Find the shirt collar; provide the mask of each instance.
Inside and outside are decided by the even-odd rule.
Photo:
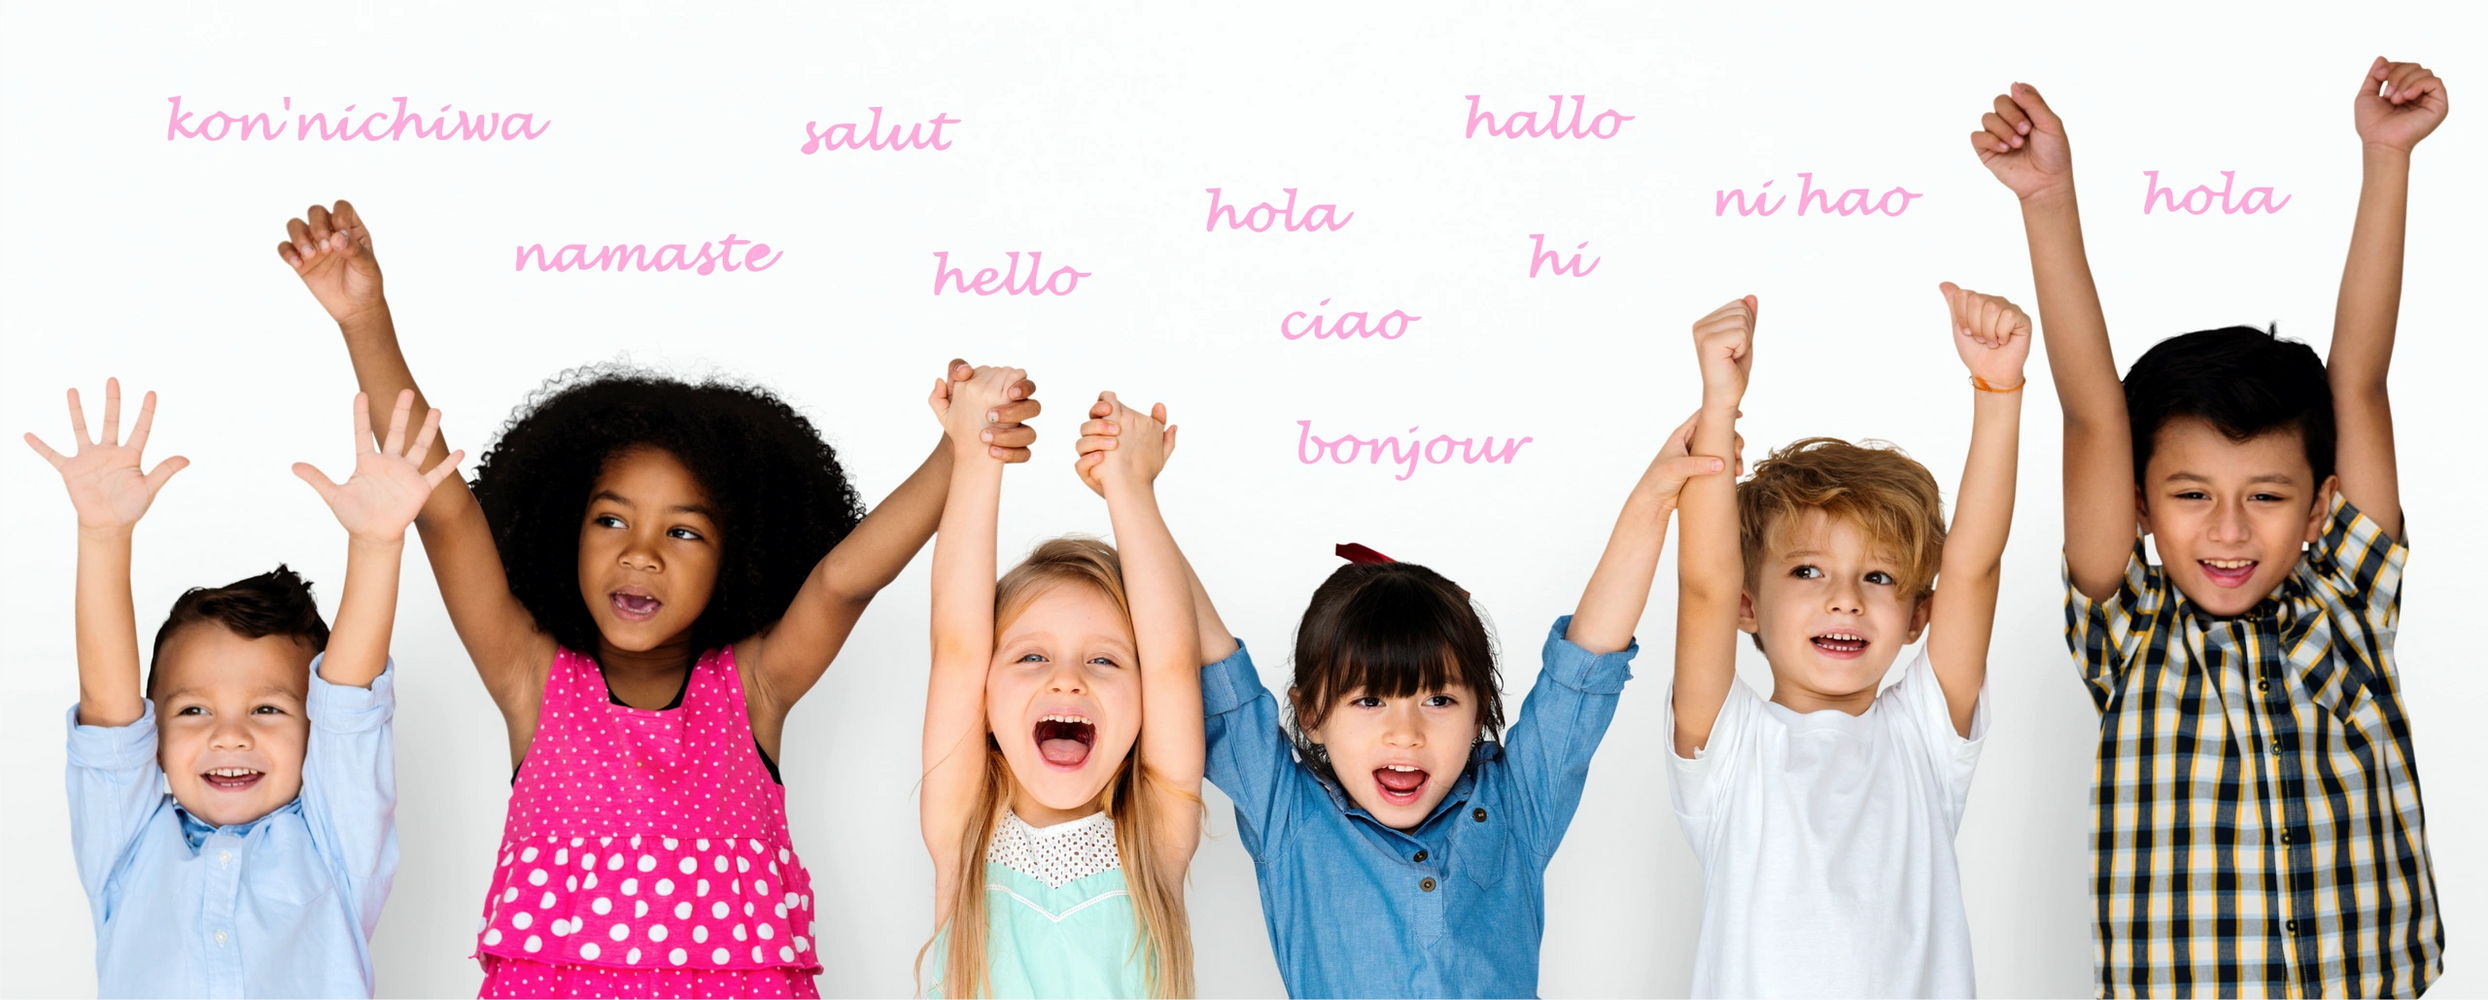
[[[1381,823],[1345,793],[1344,788],[1326,769],[1307,768],[1342,813],[1393,834],[1412,837],[1471,799],[1481,763],[1501,759],[1502,749],[1497,741],[1486,740],[1473,747],[1466,766],[1450,791],[1428,816],[1412,830],[1400,830]]]
[[[219,827],[211,825],[195,817],[176,802],[174,810],[180,822],[183,835],[190,849],[196,852],[210,837],[221,833],[240,839],[247,839],[261,823],[274,816],[290,811],[299,812],[301,801],[297,798],[263,816],[245,822]]]

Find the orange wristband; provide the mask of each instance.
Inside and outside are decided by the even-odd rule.
[[[1977,375],[1972,374],[1970,380],[1977,391],[2003,394],[2021,391],[2027,385],[2027,378],[2008,388],[1998,388],[1987,383]]]

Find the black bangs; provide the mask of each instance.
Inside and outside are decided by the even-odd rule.
[[[1311,749],[1302,731],[1320,727],[1341,700],[1357,690],[1378,697],[1402,697],[1455,686],[1467,688],[1476,701],[1481,731],[1498,737],[1504,723],[1493,637],[1463,590],[1433,570],[1409,563],[1360,563],[1341,567],[1315,592],[1299,628],[1296,642],[1292,734],[1301,748]]]

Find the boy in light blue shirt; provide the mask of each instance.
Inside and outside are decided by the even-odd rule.
[[[384,450],[374,450],[364,399],[355,402],[360,452],[354,474],[340,486],[303,464],[294,471],[319,491],[350,536],[347,579],[333,634],[322,622],[305,582],[287,568],[181,597],[155,639],[154,668],[141,688],[130,580],[132,530],[165,482],[188,463],[177,456],[142,474],[139,459],[153,419],[154,397],[148,394],[127,442],[119,440],[119,387],[108,381],[102,434],[90,441],[76,390],[68,393],[76,450],[65,457],[30,434],[26,440],[61,473],[79,519],[76,621],[81,698],[69,715],[67,780],[74,853],[95,921],[100,996],[370,996],[373,987],[368,945],[397,864],[388,647],[405,529],[434,484],[456,469],[457,454],[425,475],[415,464],[436,435],[438,412],[431,413],[412,449],[404,448],[411,393],[398,401]]]

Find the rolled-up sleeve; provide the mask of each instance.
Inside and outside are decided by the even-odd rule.
[[[395,793],[392,734],[394,662],[389,662],[368,688],[331,684],[321,677],[315,657],[306,705],[311,731],[303,768],[302,812],[317,848],[353,897],[365,935],[374,931],[400,856],[393,822]]]
[[[75,704],[67,712],[67,788],[75,862],[99,933],[109,915],[109,884],[138,837],[165,799],[162,774],[157,758],[158,739],[154,704],[146,701],[140,719],[123,727],[80,725]]]
[[[1257,862],[1265,859],[1265,845],[1281,841],[1291,814],[1293,757],[1291,744],[1281,730],[1277,702],[1260,679],[1244,643],[1239,639],[1236,650],[1224,659],[1202,668],[1201,681],[1207,752],[1205,776],[1235,803],[1241,842]]]
[[[1594,654],[1565,638],[1572,616],[1557,618],[1542,650],[1542,669],[1506,737],[1503,754],[1513,776],[1507,805],[1518,806],[1527,841],[1542,858],[1554,854],[1579,803],[1591,761],[1618,707],[1620,691],[1631,678],[1630,663],[1639,650],[1637,641],[1614,653]]]

